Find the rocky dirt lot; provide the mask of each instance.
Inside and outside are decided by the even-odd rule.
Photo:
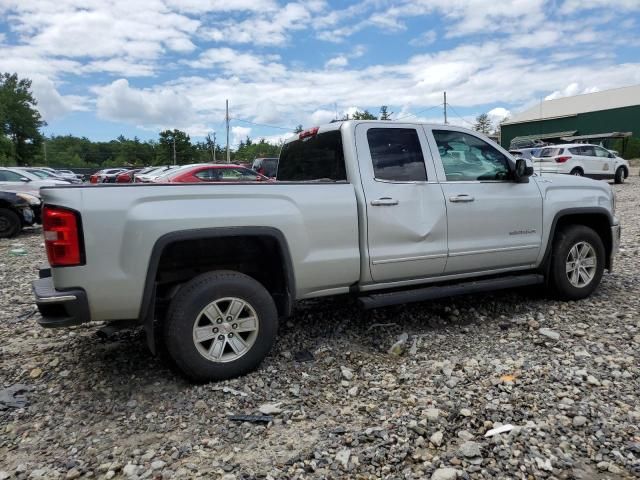
[[[640,477],[640,178],[635,176],[626,184],[614,187],[618,194],[618,213],[623,225],[622,249],[614,272],[606,275],[600,289],[588,300],[572,303],[552,302],[533,290],[464,297],[364,313],[345,301],[320,301],[304,305],[281,329],[277,347],[258,371],[243,378],[216,384],[190,385],[165,362],[148,354],[141,331],[124,331],[105,341],[96,334],[98,324],[63,330],[44,330],[38,326],[29,284],[45,259],[38,229],[0,243],[0,391],[18,384],[27,405],[7,407],[0,396],[0,478],[247,478],[430,478],[434,479],[543,478],[618,479]],[[273,418],[269,423],[237,422],[229,417],[239,415],[266,414]],[[505,424],[510,431],[487,437],[487,432]],[[407,342],[388,352],[399,337]],[[27,255],[13,256],[14,248],[23,248]]]

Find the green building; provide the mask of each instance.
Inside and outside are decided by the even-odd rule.
[[[591,93],[542,101],[527,110],[515,115],[501,125],[501,145],[506,148],[510,147],[512,140],[540,140],[550,143],[565,143],[569,142],[601,144],[607,148],[614,149],[626,158],[640,158],[640,85],[636,85]]]

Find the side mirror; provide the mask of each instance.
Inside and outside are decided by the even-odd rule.
[[[529,183],[529,177],[533,175],[534,171],[533,166],[529,165],[526,159],[522,158],[519,158],[515,160],[514,178],[517,183]]]
[[[25,177],[20,177],[20,181],[27,183],[31,181],[29,178]]]

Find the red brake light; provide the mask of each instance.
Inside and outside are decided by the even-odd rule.
[[[83,255],[79,233],[79,217],[77,213],[73,211],[59,207],[49,206],[45,206],[42,213],[44,237],[46,249],[49,262],[52,267],[61,266],[70,266],[81,265]]]
[[[303,139],[309,137],[311,137],[317,135],[319,128],[320,127],[313,127],[313,128],[305,130],[299,133],[299,139]]]
[[[569,156],[558,156],[560,157],[556,157],[555,161],[557,162],[555,163],[564,163],[573,157]]]

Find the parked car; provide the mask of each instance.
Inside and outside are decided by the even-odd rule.
[[[556,173],[583,176],[596,179],[613,179],[618,184],[623,183],[629,174],[629,162],[615,155],[603,147],[587,144],[562,144],[543,148],[538,157],[533,158],[534,169],[541,173]]]
[[[40,211],[41,201],[39,197],[32,193],[0,190],[0,238],[10,238],[16,235],[26,226],[30,226],[40,222]]]
[[[115,183],[116,176],[121,173],[127,170],[124,168],[112,168],[108,169],[104,169],[97,172],[90,176],[90,183]]]
[[[278,158],[256,158],[253,163],[251,169],[267,177],[272,178],[276,177],[277,170],[278,166]]]
[[[47,171],[59,177],[72,181],[72,183],[82,183],[84,180],[84,175],[80,174],[76,174],[70,170],[57,170],[47,167],[36,167],[42,170]]]
[[[478,132],[448,125],[354,120],[334,123],[302,132],[284,143],[278,164],[278,182],[247,182],[212,186],[201,184],[158,184],[124,191],[124,186],[43,189],[43,231],[51,269],[43,269],[33,286],[42,326],[65,327],[91,321],[138,320],[145,328],[149,346],[154,352],[156,335],[163,337],[165,349],[185,376],[198,381],[220,380],[242,375],[256,368],[272,347],[278,331],[278,320],[291,314],[297,301],[333,295],[353,295],[365,309],[428,300],[450,295],[545,283],[554,296],[573,301],[587,297],[598,287],[605,269],[611,269],[620,238],[620,227],[615,214],[615,197],[610,185],[584,178],[557,175],[552,180],[534,175],[524,158],[517,160]]]
[[[115,183],[132,183],[134,179],[134,175],[142,170],[143,169],[133,169],[131,170],[127,170],[116,175]]]
[[[169,165],[167,166],[163,166],[157,167],[143,174],[141,173],[135,175],[135,182],[148,183],[153,182],[156,178],[164,174],[169,171],[181,167],[178,165]]]
[[[39,188],[44,187],[60,185],[70,185],[69,181],[49,178],[44,179],[34,174],[34,173],[16,168],[0,167],[0,185],[5,190],[37,191]]]
[[[64,181],[70,183],[83,183],[75,177],[71,178],[64,177],[58,174],[50,172],[50,171],[42,168],[36,167],[15,167],[16,170],[24,171],[29,172],[37,176],[42,179],[59,180]]]
[[[245,167],[231,164],[200,164],[171,171],[155,180],[157,182],[184,183],[214,182],[219,183],[242,182],[265,181],[269,181],[269,178]]]

